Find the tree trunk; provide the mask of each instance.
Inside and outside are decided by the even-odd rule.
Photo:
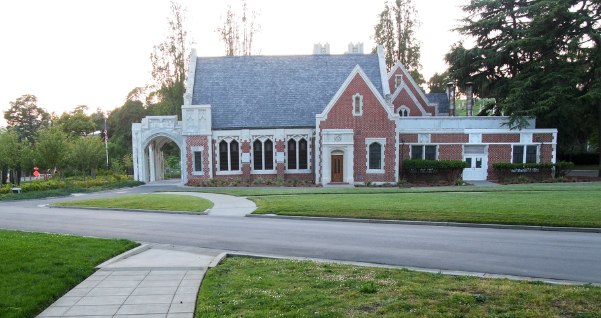
[[[598,137],[597,135],[598,141],[598,149],[597,149],[599,153],[599,164],[597,177],[601,177],[601,101],[599,101],[598,106]]]

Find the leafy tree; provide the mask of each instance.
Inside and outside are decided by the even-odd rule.
[[[380,19],[378,23],[374,28],[374,39],[377,44],[384,46],[386,53],[386,62],[389,70],[393,66],[396,61],[401,62],[407,69],[418,85],[422,85],[425,81],[420,72],[421,66],[420,62],[421,52],[421,45],[415,36],[416,29],[419,25],[417,10],[412,0],[395,0],[391,6],[387,1],[384,5],[384,9],[380,14]]]
[[[121,158],[124,154],[132,152],[132,133],[131,131],[132,123],[139,123],[147,115],[147,111],[144,107],[142,101],[132,101],[128,100],[120,107],[115,109],[109,114],[107,122],[108,124],[109,146],[109,152],[113,158]]]
[[[222,26],[217,28],[217,32],[224,45],[226,56],[249,55],[253,55],[253,47],[255,35],[259,32],[260,27],[256,22],[257,12],[253,10],[249,10],[246,0],[242,0],[241,16],[238,16],[232,8],[230,4],[228,4],[224,22]]]
[[[467,15],[458,29],[461,33],[476,38],[476,47],[469,49],[460,44],[455,45],[446,56],[451,77],[462,83],[469,81],[475,82],[475,90],[480,96],[495,98],[500,111],[512,117],[508,124],[512,127],[523,127],[525,116],[537,116],[539,127],[556,127],[559,131],[559,150],[566,153],[573,144],[586,143],[591,137],[591,131],[595,128],[601,132],[601,31],[601,2],[594,0],[474,0],[463,8]]]
[[[0,155],[2,162],[6,168],[10,169],[10,182],[15,185],[19,185],[23,168],[27,169],[32,166],[33,161],[31,147],[30,143],[25,139],[21,140],[19,134],[16,129],[10,128],[0,133]]]
[[[96,131],[96,125],[90,116],[87,115],[86,112],[89,108],[85,105],[81,105],[76,107],[73,111],[69,112],[64,112],[55,122],[62,127],[65,132],[71,135],[78,136],[85,136],[90,134]]]
[[[96,169],[103,160],[104,156],[104,145],[101,139],[90,136],[83,136],[75,139],[71,147],[69,160],[75,168],[81,172],[83,176],[86,176],[88,171],[91,173],[92,177],[95,177]]]
[[[449,75],[447,71],[444,72],[440,74],[436,73],[432,76],[428,82],[428,86],[430,94],[431,93],[445,93],[446,91],[447,85],[450,81],[450,79]]]
[[[53,125],[43,129],[38,134],[38,139],[36,143],[35,150],[36,163],[42,170],[51,169],[57,169],[62,171],[62,168],[66,165],[66,161],[68,157],[69,145],[68,135],[65,133],[60,125]]]
[[[188,36],[185,27],[185,9],[177,2],[171,0],[170,15],[168,20],[169,30],[167,37],[164,42],[154,46],[153,51],[150,56],[152,67],[152,76],[158,89],[151,93],[151,98],[156,115],[172,115],[177,114],[181,119],[181,106],[183,103],[183,95],[185,88],[188,52]]]
[[[42,126],[48,124],[50,116],[45,110],[37,106],[37,98],[33,95],[23,95],[12,102],[10,102],[10,108],[4,112],[4,117],[7,122],[7,127],[11,128],[12,127],[19,137],[19,139],[27,139],[30,143],[34,142],[37,130]]]

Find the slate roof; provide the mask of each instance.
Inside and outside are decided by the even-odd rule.
[[[427,98],[430,103],[437,103],[438,105],[438,113],[448,113],[449,111],[449,101],[448,97],[446,93],[431,93],[426,95]]]
[[[315,115],[322,112],[356,65],[360,66],[382,96],[383,94],[378,58],[377,54],[365,54],[357,55],[342,55],[267,56],[217,57],[197,57],[192,104],[210,104],[212,108],[212,129],[267,128],[315,127]]]

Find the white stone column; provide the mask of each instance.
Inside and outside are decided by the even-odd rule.
[[[150,169],[149,168],[150,173],[150,177],[149,181],[152,182],[156,181],[156,172],[155,155],[154,146],[153,142],[151,142],[148,147],[149,151]]]

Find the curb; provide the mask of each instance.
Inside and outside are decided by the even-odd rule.
[[[123,253],[116,256],[100,264],[95,267],[97,269],[102,269],[102,268],[120,260],[139,254],[151,248],[151,244],[143,244],[139,246]]]
[[[518,281],[541,282],[557,285],[588,285],[601,287],[601,283],[595,283],[538,277],[522,276],[476,272],[427,268],[383,264],[326,259],[303,257],[289,257],[276,255],[235,252],[224,252],[215,259],[216,263],[215,266],[219,265],[226,257],[246,257],[251,258],[292,260],[307,261],[311,261],[319,263],[330,263],[350,265],[365,267],[371,267],[397,269],[404,269],[412,271],[436,274],[440,274],[454,276],[466,276],[483,278],[488,279],[506,279]],[[223,256],[221,259],[216,259]]]
[[[246,217],[281,219],[303,220],[316,221],[343,222],[365,223],[388,224],[413,225],[438,226],[463,227],[476,228],[486,228],[501,229],[524,230],[550,231],[565,232],[596,233],[601,233],[601,228],[588,228],[566,227],[520,225],[475,223],[447,222],[419,221],[397,220],[371,219],[338,218],[330,217],[291,216],[267,214],[263,215],[259,214],[247,214]]]
[[[94,210],[99,210],[118,211],[135,212],[154,213],[175,214],[198,215],[208,215],[209,209],[202,212],[192,212],[182,211],[160,210],[155,210],[137,209],[115,208],[93,207],[66,206],[57,206],[47,205],[48,208],[60,208],[71,209]]]

